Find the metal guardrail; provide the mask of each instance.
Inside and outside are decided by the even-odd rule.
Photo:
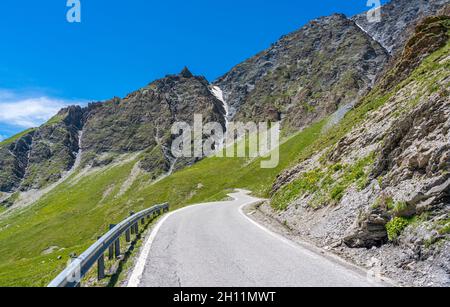
[[[111,225],[109,232],[102,237],[81,255],[72,261],[69,266],[54,279],[47,287],[78,287],[82,279],[97,262],[98,268],[98,280],[105,279],[105,261],[104,256],[106,251],[109,250],[109,260],[120,257],[120,237],[125,233],[126,242],[131,242],[131,234],[139,234],[139,222],[145,224],[145,219],[152,219],[162,213],[169,211],[169,204],[165,204],[157,205],[135,214],[131,213],[130,217],[117,225]]]

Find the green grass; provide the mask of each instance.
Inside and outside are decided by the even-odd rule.
[[[63,115],[58,114],[54,116],[43,125],[44,126],[51,126],[57,124],[58,124],[64,120],[64,115]]]
[[[313,208],[318,208],[326,205],[335,204],[341,201],[347,190],[351,185],[355,184],[360,190],[367,185],[370,168],[374,161],[374,154],[368,156],[358,161],[353,165],[344,165],[338,164],[327,166],[322,166],[311,171],[307,172],[289,184],[285,185],[281,190],[276,193],[272,199],[272,207],[278,210],[285,210],[289,204],[303,196],[307,196],[313,194],[313,198],[309,201],[309,206]]]
[[[406,202],[402,201],[401,202],[397,202],[393,205],[391,210],[393,214],[397,215],[404,211],[408,209],[408,204]]]

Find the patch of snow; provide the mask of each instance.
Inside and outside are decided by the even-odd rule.
[[[211,93],[219,100],[223,103],[223,105],[225,112],[225,118],[226,130],[228,127],[229,123],[230,107],[226,102],[223,95],[223,91],[217,86],[213,86],[211,89]]]
[[[222,145],[218,147],[217,151],[219,151],[223,149],[226,144],[226,137],[228,130],[230,119],[230,106],[225,100],[223,94],[223,92],[220,87],[216,86],[212,86],[211,88],[211,92],[216,98],[222,102],[225,112],[224,118],[225,120],[225,127],[224,136],[222,141]]]

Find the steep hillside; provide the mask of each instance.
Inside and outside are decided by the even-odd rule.
[[[79,166],[89,165],[93,166],[110,164],[120,154],[142,152],[140,163],[134,171],[149,172],[154,180],[197,162],[196,158],[174,159],[169,150],[172,140],[169,127],[176,121],[192,122],[194,114],[202,114],[205,122],[213,121],[221,123],[224,128],[229,119],[248,121],[282,120],[284,135],[289,135],[336,112],[333,123],[337,121],[367,93],[390,60],[389,53],[374,39],[376,30],[400,42],[404,23],[396,24],[392,20],[409,20],[411,25],[422,16],[443,8],[443,1],[438,0],[425,2],[418,0],[408,2],[414,8],[401,15],[406,2],[395,0],[383,8],[383,22],[376,28],[364,30],[363,15],[350,19],[340,14],[316,19],[297,31],[283,37],[271,47],[252,58],[238,65],[213,84],[223,90],[224,102],[205,78],[193,76],[187,68],[181,73],[158,80],[122,99],[116,98],[109,101],[90,104],[87,108],[71,107],[63,110],[46,124],[30,132],[0,144],[0,201],[5,206],[29,204],[47,189],[51,189]],[[431,38],[419,40],[418,44],[437,43]],[[417,10],[421,12],[416,16],[412,12]],[[29,191],[39,191],[35,196]]]
[[[230,117],[239,120],[283,120],[284,128],[289,131],[295,131],[336,111],[339,106],[353,105],[373,84],[374,80],[389,59],[385,50],[365,33],[352,21],[339,14],[315,20],[293,33],[283,37],[271,47],[252,58],[238,65],[214,83],[223,90],[225,100],[230,106]]]
[[[450,79],[450,17],[430,17],[417,27],[416,35],[408,41],[407,48],[392,72],[387,77],[391,82],[383,81],[353,110],[345,117],[342,123],[317,142],[310,156],[302,159],[298,165],[280,175],[273,188],[272,209],[267,206],[261,207],[264,211],[300,234],[320,245],[352,259],[362,265],[367,265],[373,257],[380,260],[382,272],[406,283],[417,285],[450,285],[450,231],[450,209],[449,205],[450,179],[448,171],[450,167],[450,101],[449,97]],[[447,43],[429,44],[417,43],[434,36],[433,41]],[[393,76],[400,78],[393,85]]]

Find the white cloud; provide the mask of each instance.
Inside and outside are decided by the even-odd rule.
[[[5,90],[0,90],[0,122],[9,125],[21,127],[25,128],[36,127],[42,124],[56,114],[60,109],[69,105],[80,104],[83,102],[53,98],[44,95],[28,94],[18,94],[14,92]]]

